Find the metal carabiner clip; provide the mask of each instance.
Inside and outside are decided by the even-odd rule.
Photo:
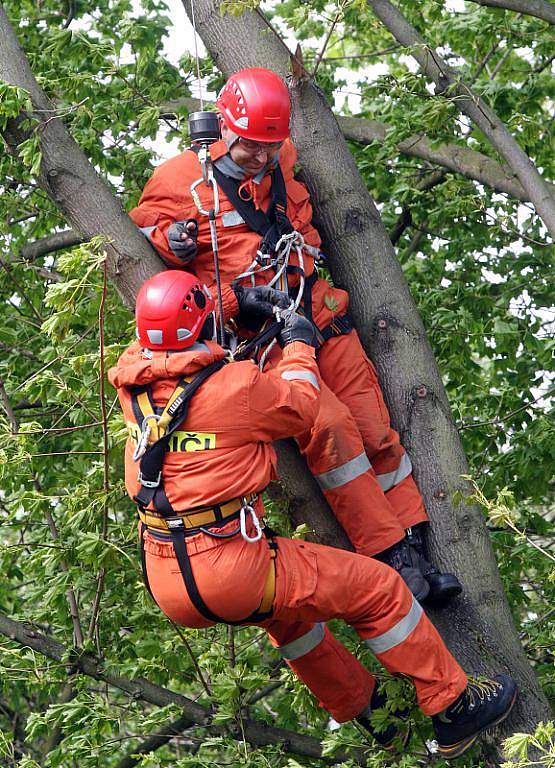
[[[151,432],[151,427],[148,421],[153,418],[157,423],[161,417],[156,414],[150,414],[144,417],[141,427],[141,436],[139,441],[133,454],[133,461],[136,461],[144,455],[148,446],[148,442]]]
[[[259,541],[262,537],[262,529],[254,508],[248,503],[246,498],[242,498],[243,504],[240,511],[240,528],[241,534],[245,541],[252,543]],[[254,537],[250,537],[246,529],[246,513],[249,513],[254,526],[256,530],[256,534]]]

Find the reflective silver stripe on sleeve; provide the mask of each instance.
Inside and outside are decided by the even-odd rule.
[[[150,239],[151,234],[158,228],[155,226],[149,226],[147,227],[138,228],[148,239]]]
[[[371,464],[365,452],[361,454],[342,465],[336,468],[315,476],[316,480],[323,491],[330,490],[342,486],[363,474],[371,468]]]
[[[374,654],[383,653],[397,646],[406,640],[418,624],[423,613],[423,609],[413,596],[412,601],[412,605],[407,615],[388,631],[374,638],[364,640]]]
[[[288,370],[281,373],[281,378],[291,381],[292,380],[305,380],[312,384],[319,392],[320,389],[318,380],[315,374],[309,371],[299,370]]]
[[[307,654],[315,648],[324,639],[325,631],[325,623],[317,623],[306,634],[287,644],[277,648],[282,657],[288,660],[295,660]]]
[[[408,455],[404,453],[401,459],[398,468],[392,472],[377,474],[377,478],[383,491],[385,492],[389,491],[412,473],[412,464]]]

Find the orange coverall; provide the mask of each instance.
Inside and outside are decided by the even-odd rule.
[[[326,628],[325,622],[340,617],[351,624],[389,671],[410,676],[416,688],[419,706],[428,715],[440,712],[465,689],[467,678],[398,574],[380,561],[328,547],[277,537],[276,588],[271,617],[259,623],[288,664],[339,723],[359,715],[369,703],[375,683],[374,678]],[[275,455],[271,441],[309,430],[319,410],[321,380],[312,347],[298,342],[286,346],[276,367],[262,374],[252,362],[232,362],[210,377],[195,393],[172,449],[166,454],[162,473],[165,492],[174,510],[182,511],[260,492],[275,475]],[[229,539],[218,539],[201,532],[186,537],[186,545],[197,586],[208,609],[227,620],[240,620],[249,615],[260,605],[270,562],[268,539],[249,544],[239,533]],[[108,375],[116,388],[130,432],[126,448],[126,487],[132,497],[138,491],[137,466],[132,457],[136,442],[136,421],[133,413],[130,386],[149,384],[155,405],[164,407],[181,375],[195,372],[226,354],[215,342],[199,343],[180,353],[153,352],[144,357],[137,342],[126,351]],[[146,573],[153,596],[165,615],[186,627],[205,627],[213,624],[197,611],[187,593],[171,541],[150,529],[144,535]],[[238,527],[235,520],[218,529],[218,533],[230,532]],[[264,514],[260,496],[254,505],[260,519]]]
[[[373,555],[383,551],[404,537],[404,529],[428,520],[421,496],[413,479],[411,462],[392,427],[374,367],[363,350],[355,330],[330,339],[318,350],[318,362],[322,383],[321,407],[313,427],[295,435],[301,451],[336,516],[359,554]],[[216,296],[213,258],[207,217],[200,216],[190,193],[190,185],[202,175],[200,165],[195,152],[187,151],[159,166],[147,184],[138,206],[129,214],[169,266],[183,268],[183,263],[168,249],[167,230],[174,221],[195,218],[199,222],[198,254],[188,267]],[[251,265],[260,244],[260,236],[233,214],[234,208],[221,189],[217,223],[223,309],[226,320],[238,313],[238,305],[230,283]],[[280,163],[286,186],[288,216],[294,228],[302,234],[307,244],[318,247],[321,239],[311,224],[312,212],[308,190],[293,177],[297,154],[291,142],[287,140],[280,153]],[[313,321],[321,329],[348,311],[349,295],[344,291],[330,286],[325,280],[320,279],[313,285],[312,296]],[[257,206],[266,211],[270,201],[271,183],[268,173],[257,185],[250,179],[242,184]],[[211,207],[211,190],[203,184],[197,187],[205,211]],[[225,142],[219,141],[210,147],[212,159],[216,160],[228,152]],[[314,270],[314,260],[305,253],[304,265],[307,278]],[[256,283],[267,282],[273,273],[269,270],[256,277]],[[298,285],[299,275],[288,275],[290,287]],[[274,351],[273,364],[279,352],[279,348]],[[299,265],[294,256],[291,263]]]

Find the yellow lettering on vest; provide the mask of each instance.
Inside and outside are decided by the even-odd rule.
[[[216,448],[216,434],[212,433],[176,431],[171,436],[167,450],[170,452],[193,452],[205,450],[211,450]],[[138,445],[141,438],[141,430],[137,424],[129,421],[126,424],[129,436],[134,446]],[[152,431],[157,435],[158,431],[156,428]],[[153,442],[150,438],[149,443]]]

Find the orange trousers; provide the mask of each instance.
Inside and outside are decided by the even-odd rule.
[[[453,702],[466,686],[466,675],[447,649],[436,630],[395,570],[374,559],[325,546],[277,537],[276,588],[272,617],[258,624],[267,631],[270,640],[296,674],[338,722],[344,722],[358,715],[369,703],[375,684],[373,676],[331,633],[324,624],[331,619],[342,619],[352,626],[389,672],[406,676],[414,683],[420,708],[427,715],[436,714]],[[217,539],[200,533],[187,538],[187,548],[198,589],[207,607],[222,618],[235,622],[247,617],[260,606],[270,560],[270,552],[266,538],[254,543],[246,542],[240,534],[228,539]],[[146,571],[153,596],[162,611],[175,622],[186,627],[206,627],[214,624],[197,612],[187,593],[171,541],[157,540],[151,532],[144,532],[144,543]],[[234,520],[218,532],[230,532],[238,526]],[[258,501],[257,512],[262,515],[262,504]]]
[[[400,442],[398,433],[393,429],[374,366],[365,354],[356,331],[330,338],[318,351],[317,358],[322,381],[320,410],[312,429],[296,437],[300,449],[335,515],[347,534],[357,552],[370,556],[380,553],[403,538],[406,528],[428,521],[422,498],[413,478],[411,462]],[[325,280],[317,280],[313,288],[313,320],[321,329],[337,315],[346,314],[349,300],[346,291],[330,287]],[[270,356],[269,366],[276,365],[282,351],[276,344]]]

